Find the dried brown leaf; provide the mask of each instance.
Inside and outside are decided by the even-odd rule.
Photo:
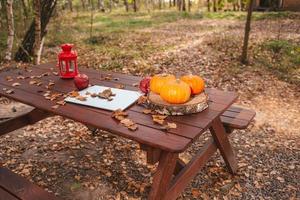
[[[125,87],[125,85],[121,84],[117,84],[115,87],[119,89],[124,89]]]
[[[79,96],[79,92],[77,91],[71,91],[69,94],[70,97],[78,97]]]
[[[144,104],[147,102],[147,97],[146,96],[142,96],[138,98],[140,99],[137,100],[137,104],[139,105]]]
[[[8,90],[6,90],[6,94],[13,94],[14,92],[14,90],[12,89]]]
[[[14,87],[16,87],[22,85],[20,83],[16,82],[11,85]]]
[[[148,109],[144,109],[143,112],[144,114],[148,114],[152,113],[152,110]]]
[[[84,96],[80,96],[80,95],[76,97],[77,100],[82,101],[86,101],[87,99],[88,98]]]

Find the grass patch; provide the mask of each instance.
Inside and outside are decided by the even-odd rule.
[[[276,74],[279,78],[285,81],[293,83],[300,84],[300,44],[288,40],[284,40],[280,39],[278,40],[272,39],[274,40],[269,40],[262,43],[260,47],[258,47],[256,56],[257,60],[260,64],[268,69],[272,72]]]

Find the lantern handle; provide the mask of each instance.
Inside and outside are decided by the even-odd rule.
[[[72,48],[74,45],[72,44],[67,44],[69,43],[65,44],[62,44],[61,47],[64,52],[71,52]]]

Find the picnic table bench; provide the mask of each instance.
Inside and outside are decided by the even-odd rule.
[[[149,164],[159,163],[154,177],[151,191],[147,199],[161,200],[176,199],[192,179],[218,149],[224,159],[230,173],[235,173],[237,169],[237,162],[232,148],[229,141],[228,136],[234,129],[245,129],[255,116],[256,112],[233,105],[238,96],[233,92],[226,92],[211,88],[205,89],[209,97],[209,107],[200,113],[182,116],[168,116],[167,121],[177,123],[177,129],[163,130],[157,125],[153,123],[150,115],[143,114],[143,107],[134,104],[126,110],[130,118],[137,123],[138,127],[137,131],[131,131],[112,118],[110,111],[72,104],[68,104],[55,109],[56,102],[45,99],[43,95],[48,89],[54,93],[66,93],[76,90],[72,80],[62,80],[55,74],[56,68],[56,63],[48,63],[24,69],[15,69],[0,73],[0,95],[13,99],[33,107],[30,111],[19,116],[3,121],[0,125],[0,136],[27,125],[35,123],[50,116],[57,115],[69,118],[95,128],[105,130],[117,135],[131,139],[139,143],[142,150],[147,151],[147,160]],[[0,200],[13,199],[31,200],[58,199],[55,196],[45,191],[12,172],[0,166]],[[90,84],[116,87],[121,84],[128,90],[138,90],[136,83],[140,82],[140,77],[105,71],[98,71],[91,69],[79,69],[90,77]],[[183,162],[178,155],[186,150],[205,130],[210,130],[211,138],[187,164]],[[30,77],[39,79],[42,85],[29,84]],[[45,88],[50,80],[55,84],[49,88]],[[14,81],[7,81],[6,77],[11,77]],[[17,86],[11,86],[15,82],[21,83]],[[6,92],[12,89],[13,93]]]

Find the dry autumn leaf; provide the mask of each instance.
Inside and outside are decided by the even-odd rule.
[[[60,107],[60,105],[55,105],[51,107],[52,109],[56,109]]]
[[[16,82],[11,85],[14,87],[16,87],[22,85],[20,83]]]
[[[128,116],[128,114],[120,109],[118,109],[112,113],[112,117],[120,121],[124,119],[125,119],[126,116]]]
[[[164,123],[164,121],[167,116],[161,115],[152,115],[153,122],[157,123],[161,125],[165,124]]]
[[[6,81],[10,82],[14,80],[13,79],[11,76],[6,76]]]
[[[143,112],[144,114],[148,114],[152,113],[152,110],[148,109],[144,109]]]
[[[67,103],[63,100],[61,101],[56,102],[56,104],[61,105],[62,105],[62,106],[66,104]]]
[[[6,90],[6,94],[13,94],[14,92],[14,90],[12,89],[8,90]]]
[[[71,91],[69,94],[70,97],[75,97],[79,96],[79,92],[77,91]]]
[[[137,100],[137,104],[139,105],[143,104],[147,102],[147,97],[146,96],[142,96],[138,98],[140,99]]]
[[[80,95],[76,97],[77,100],[82,101],[86,101],[87,99],[88,98],[84,96],[80,96]]]
[[[121,84],[117,84],[115,87],[119,89],[124,89],[125,87],[125,85]]]

